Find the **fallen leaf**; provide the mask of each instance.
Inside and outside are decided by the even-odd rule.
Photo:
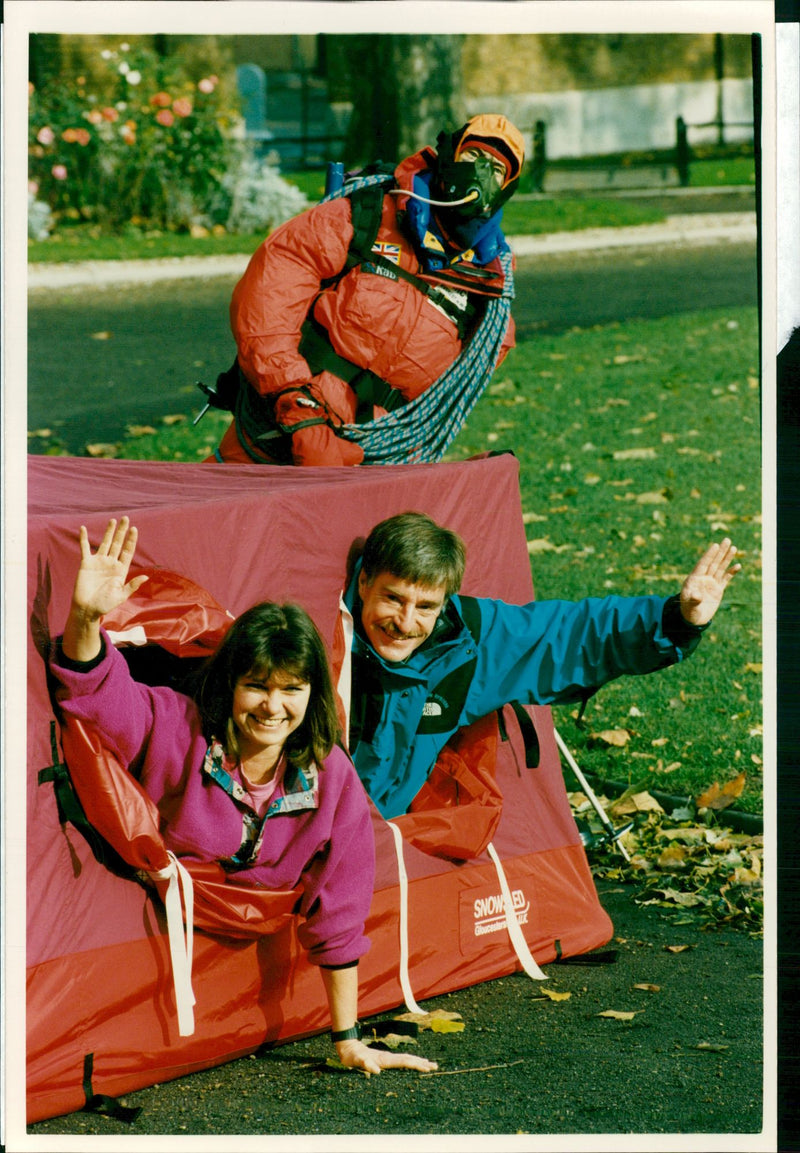
[[[749,662],[744,665],[745,672],[756,674],[761,674],[763,671],[763,663],[755,662]]]
[[[43,439],[48,439],[53,435],[51,430],[48,428],[41,428],[43,429],[31,430],[27,433],[28,437],[37,437]]]
[[[653,460],[657,458],[657,453],[655,448],[649,447],[644,448],[638,448],[613,451],[613,459],[618,461],[635,460]]]
[[[380,1042],[392,1050],[396,1049],[402,1045],[417,1045],[416,1039],[408,1035],[392,1033],[388,1033],[379,1038]],[[364,1043],[368,1043],[365,1039]]]
[[[445,1029],[434,1029],[434,1022],[460,1022],[462,1017],[459,1013],[442,1010],[435,1010],[428,1013],[408,1013],[396,1015],[393,1019],[399,1021],[408,1021],[416,1023],[420,1030],[430,1029],[444,1033]]]
[[[538,993],[551,1000],[558,1002],[565,1001],[571,998],[571,991],[560,992],[544,987],[539,987]]]
[[[540,538],[527,541],[527,550],[531,555],[548,551],[553,551],[557,548],[552,542],[545,538]]]
[[[170,414],[162,417],[161,419],[163,424],[170,426],[182,422],[186,420],[186,416],[183,414]]]
[[[524,524],[546,521],[549,517],[532,512],[523,512],[522,520]]]
[[[659,837],[671,841],[678,840],[686,842],[688,844],[700,844],[708,840],[709,829],[703,827],[695,826],[693,827],[685,828],[663,829],[659,830]]]
[[[156,433],[156,429],[154,427],[147,425],[129,425],[126,430],[128,435],[131,437],[136,438],[148,435],[152,435]]]
[[[722,810],[734,802],[743,792],[746,782],[746,777],[745,773],[741,773],[721,787],[716,782],[707,790],[695,799],[695,803],[698,809],[705,808],[710,808],[716,811]]]
[[[633,988],[650,992],[658,992],[661,990],[661,986],[655,984],[645,983],[635,983]]]
[[[673,945],[665,946],[665,950],[675,954],[685,952],[693,947],[690,945],[685,944],[683,945]]]
[[[688,893],[673,889],[657,890],[661,892],[665,901],[671,904],[676,904],[682,907],[693,907],[704,903],[703,899],[696,894]]]
[[[685,847],[679,844],[671,844],[662,851],[658,858],[657,863],[658,868],[667,870],[676,868],[680,869],[686,867],[687,859],[687,851]]]
[[[652,492],[647,492],[636,495],[636,502],[640,504],[655,504],[668,503],[669,499],[663,490]]]
[[[117,455],[118,447],[116,444],[102,443],[94,443],[85,445],[85,450],[89,456],[99,458],[113,458]]]
[[[669,742],[669,738],[665,737],[661,737],[655,739],[651,741],[651,746],[656,747],[661,747],[665,745]]]
[[[699,1050],[714,1052],[723,1052],[731,1047],[727,1044],[712,1043],[703,1041],[697,1044],[695,1048]]]
[[[112,333],[108,331],[98,331],[89,335],[91,339],[103,341],[111,339]]]
[[[645,791],[626,797],[622,797],[612,805],[613,812],[623,815],[639,812],[663,812],[662,807],[657,800]]]
[[[632,1020],[638,1012],[643,1010],[626,1012],[626,1011],[607,1010],[596,1014],[601,1017],[612,1018],[618,1020]]]
[[[430,1022],[430,1029],[435,1033],[439,1033],[444,1034],[464,1031],[465,1027],[463,1021],[435,1019]]]
[[[606,744],[619,747],[625,746],[628,742],[630,738],[630,734],[628,730],[624,729],[615,729],[613,730],[605,730],[589,734],[591,739],[601,741]]]

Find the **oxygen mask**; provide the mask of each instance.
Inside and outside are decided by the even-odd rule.
[[[480,153],[472,159],[454,160],[441,158],[438,165],[436,191],[442,214],[459,221],[466,221],[480,218],[487,219],[495,212],[504,199],[490,156]]]

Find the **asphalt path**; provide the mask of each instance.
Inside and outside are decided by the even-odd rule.
[[[85,1112],[41,1121],[28,1129],[37,1150],[55,1134],[88,1139],[76,1148],[105,1148],[116,1138],[132,1149],[144,1148],[145,1135],[179,1134],[193,1153],[202,1137],[227,1134],[260,1135],[270,1151],[296,1150],[299,1135],[317,1139],[300,1147],[326,1153],[332,1149],[457,1149],[570,1150],[597,1149],[590,1139],[614,1133],[607,1150],[783,1150],[797,1146],[774,1145],[769,1136],[774,1122],[762,1078],[772,1083],[771,1062],[764,1064],[762,1044],[762,941],[729,927],[704,931],[679,915],[635,902],[635,885],[601,881],[598,896],[615,924],[607,962],[593,965],[585,959],[546,966],[547,988],[561,1000],[545,997],[539,985],[521,972],[422,1002],[422,1008],[459,1014],[465,1029],[458,1033],[421,1032],[414,1050],[440,1063],[438,1073],[426,1075],[391,1070],[370,1078],[325,1066],[333,1048],[325,1035],[300,1040],[173,1081],[128,1093],[125,1102],[142,1110],[132,1124]],[[367,1145],[333,1144],[329,1135],[375,1135]],[[452,1135],[483,1135],[477,1143],[439,1144]],[[414,1135],[414,1140],[388,1146],[389,1134]],[[487,1144],[487,1135],[507,1135],[512,1144]]]
[[[194,415],[201,406],[202,396],[194,383],[199,379],[212,384],[218,372],[229,366],[236,350],[228,327],[228,304],[236,276],[204,277],[200,266],[197,276],[148,284],[118,283],[32,289],[28,303],[28,431],[48,431],[51,436],[29,436],[29,450],[42,453],[54,442],[71,454],[83,455],[87,443],[119,441],[129,425],[150,425],[170,414]],[[518,340],[639,317],[662,317],[709,307],[734,307],[757,302],[755,244],[748,242],[707,245],[655,245],[519,256],[514,311]]]

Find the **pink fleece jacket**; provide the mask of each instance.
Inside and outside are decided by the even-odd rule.
[[[207,861],[229,862],[241,847],[246,823],[253,821],[252,809],[203,767],[207,749],[196,704],[190,698],[167,687],[149,687],[132,679],[126,662],[103,631],[105,654],[98,664],[82,668],[60,660],[60,645],[55,646],[50,668],[56,680],[56,699],[63,712],[92,724],[106,747],[132,772],[158,807],[165,846],[178,856]],[[279,787],[261,826],[261,840],[253,863],[232,873],[237,882],[274,890],[303,886],[298,936],[314,964],[339,966],[353,963],[370,948],[363,929],[371,901],[374,879],[374,841],[366,793],[347,755],[336,746],[318,772],[310,771],[300,783],[287,779]]]

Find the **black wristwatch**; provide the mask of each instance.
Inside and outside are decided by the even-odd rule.
[[[334,1043],[355,1039],[360,1041],[362,1037],[362,1027],[359,1021],[355,1025],[345,1030],[331,1032],[331,1038]]]

